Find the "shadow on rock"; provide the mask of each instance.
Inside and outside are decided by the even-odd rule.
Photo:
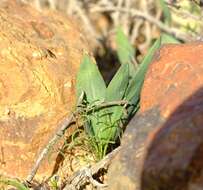
[[[157,130],[150,136],[148,149],[146,149],[145,156],[142,167],[141,178],[141,190],[198,190],[203,189],[203,88],[201,88],[182,103],[168,118],[162,125],[155,127]]]

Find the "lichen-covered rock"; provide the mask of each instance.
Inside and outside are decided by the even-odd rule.
[[[29,6],[14,0],[12,1],[1,1],[0,4],[0,97],[0,174],[18,177],[25,177],[31,168],[40,151],[54,134],[60,121],[71,112],[75,103],[75,96],[74,87],[76,74],[81,60],[84,53],[88,53],[88,46],[79,29],[76,22],[58,13],[50,12],[42,13]],[[53,153],[51,157],[42,164],[38,173],[39,177],[50,175],[55,164],[56,153]]]
[[[120,152],[113,161],[110,167],[108,176],[109,180],[109,190],[117,189],[140,190],[157,190],[161,189],[168,190],[174,189],[179,190],[197,190],[202,188],[203,182],[203,151],[203,88],[203,43],[192,43],[181,45],[167,45],[161,48],[159,53],[157,53],[148,70],[141,95],[141,108],[138,115],[130,123],[124,135],[122,142],[122,148]],[[121,172],[117,172],[120,168]],[[144,136],[139,134],[145,134]]]

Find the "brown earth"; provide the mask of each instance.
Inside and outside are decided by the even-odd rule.
[[[0,102],[0,174],[8,175],[14,177],[25,177],[30,170],[41,149],[45,146],[50,138],[55,132],[60,121],[72,111],[75,103],[75,79],[83,54],[89,51],[88,45],[76,23],[73,19],[55,12],[40,12],[29,6],[19,3],[19,1],[1,1],[0,4]],[[56,152],[41,165],[37,177],[48,176],[52,173],[55,163]]]

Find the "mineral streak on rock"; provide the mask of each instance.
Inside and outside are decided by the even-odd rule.
[[[11,1],[1,1],[0,4],[0,97],[0,174],[9,175],[15,177],[25,177],[32,166],[39,152],[53,135],[57,129],[57,125],[67,114],[71,112],[75,103],[75,93],[74,89],[75,83],[75,77],[79,67],[83,54],[89,52],[87,43],[77,25],[72,19],[55,12],[39,12],[33,8],[18,1],[13,0]],[[38,176],[47,176],[51,174],[55,161],[55,152],[49,160],[43,163],[39,171]]]

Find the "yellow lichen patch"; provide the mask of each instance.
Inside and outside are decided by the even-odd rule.
[[[26,101],[21,103],[20,103],[16,105],[11,106],[10,109],[12,111],[15,113],[16,118],[20,118],[21,117],[26,118],[30,118],[41,115],[42,114],[46,112],[47,110],[47,108],[41,104],[39,103],[41,102],[36,102],[32,103],[31,101]]]
[[[22,149],[24,149],[26,146],[26,144],[22,142],[18,141],[19,142],[5,141],[4,140],[4,144],[5,148],[7,146],[16,146]]]

